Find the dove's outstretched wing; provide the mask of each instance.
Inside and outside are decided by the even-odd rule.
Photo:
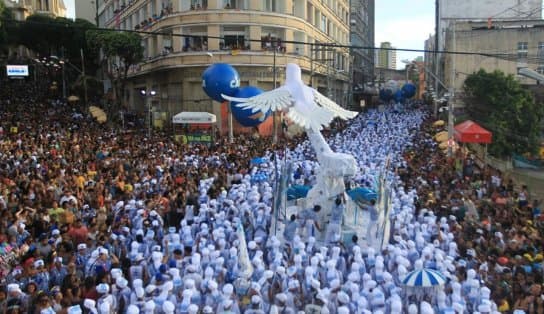
[[[293,103],[293,99],[290,93],[287,89],[281,87],[249,98],[239,98],[227,96],[222,94],[222,96],[225,100],[237,102],[236,106],[242,108],[247,109],[251,109],[253,113],[260,111],[266,113],[269,111],[276,111],[290,107]]]
[[[341,107],[333,101],[323,95],[316,90],[312,89],[314,97],[314,101],[317,105],[326,110],[332,113],[334,117],[339,117],[345,120],[353,118],[359,113],[347,110]]]

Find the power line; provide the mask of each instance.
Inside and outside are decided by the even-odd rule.
[[[348,45],[335,43],[313,42],[307,42],[291,40],[284,40],[281,42],[285,43],[315,47],[316,46],[332,48],[358,50],[358,49],[367,50],[382,50],[391,51],[412,52],[436,54],[465,55],[470,55],[501,59],[509,61],[517,61],[517,54],[493,53],[482,51],[463,51],[441,50],[418,49],[402,48],[395,47],[387,48],[370,46]],[[88,30],[107,32],[124,32],[150,36],[166,36],[190,38],[200,38],[204,37],[214,39],[225,40],[225,37],[219,36],[209,36],[185,34],[160,31],[133,30],[105,28],[101,27],[87,28],[83,26],[58,23],[47,23],[35,21],[20,21],[11,19],[6,21],[8,22],[18,24],[27,24],[63,28],[80,28]],[[262,42],[262,39],[254,39],[248,38],[247,42]],[[532,62],[540,61],[540,57],[538,60],[532,58],[528,60]]]

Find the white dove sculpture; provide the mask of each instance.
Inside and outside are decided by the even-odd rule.
[[[319,204],[323,206],[330,201],[330,198],[344,192],[344,176],[353,176],[357,168],[355,160],[351,155],[340,153],[334,153],[330,148],[320,132],[324,126],[328,126],[335,117],[339,117],[345,120],[355,117],[358,113],[344,109],[314,89],[305,85],[302,79],[300,67],[296,64],[290,63],[286,65],[286,77],[285,84],[280,87],[249,98],[239,98],[222,95],[225,100],[238,102],[237,106],[241,108],[250,109],[255,113],[260,111],[264,114],[270,111],[284,111],[289,120],[304,128],[315,151],[320,166],[316,184],[308,194],[307,200],[313,203],[308,205]]]

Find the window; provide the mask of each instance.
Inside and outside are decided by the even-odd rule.
[[[322,15],[321,16],[320,30],[326,33],[327,31],[327,20],[326,16]]]
[[[518,42],[518,59],[526,59],[528,55],[528,43],[526,42]]]
[[[249,33],[249,29],[244,26],[223,26],[222,32],[222,36],[224,39],[220,44],[220,49],[225,50],[240,49],[245,50],[249,50],[250,47],[249,42],[245,40],[245,39]]]
[[[191,4],[190,9],[193,10],[198,10],[207,9],[208,5],[208,1],[206,0],[191,0]]]
[[[183,34],[189,34],[193,35],[189,37],[184,37],[182,41],[182,51],[205,51],[208,49],[207,32],[207,26],[195,26],[193,27],[187,27],[181,30]]]
[[[540,63],[544,63],[544,42],[539,42],[538,47],[537,56],[538,54],[539,61]]]
[[[264,11],[273,12],[277,12],[278,10],[278,4],[276,0],[263,0],[263,6],[262,6]]]

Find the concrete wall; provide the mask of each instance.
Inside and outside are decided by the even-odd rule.
[[[76,18],[79,18],[84,19],[94,24],[96,24],[96,6],[95,2],[98,0],[76,0],[75,3],[75,8]]]
[[[448,33],[446,47],[450,50],[460,51],[498,53],[502,52],[507,54],[510,60],[504,60],[504,58],[476,55],[453,55],[449,54],[445,56],[445,75],[444,82],[447,86],[451,86],[453,81],[456,91],[461,91],[464,81],[467,76],[480,69],[483,69],[489,72],[496,70],[500,70],[508,74],[517,75],[517,49],[518,42],[528,42],[528,56],[534,58],[539,54],[538,49],[539,43],[544,43],[544,33],[542,30],[544,23],[541,21],[528,22],[524,21],[519,23],[509,22],[508,25],[505,21],[502,27],[491,29],[486,28],[487,23],[472,23],[468,22],[456,23],[456,35],[454,44],[452,34]],[[520,83],[531,85],[536,84],[535,80],[519,76],[518,79]],[[540,65],[528,63],[528,67],[534,70]],[[527,24],[540,25],[540,27],[520,27]],[[452,72],[452,65],[455,69],[455,76]],[[473,27],[481,28],[483,29],[473,29]]]

